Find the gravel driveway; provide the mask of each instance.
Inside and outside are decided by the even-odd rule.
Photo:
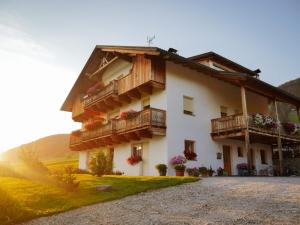
[[[214,224],[300,224],[300,178],[290,177],[291,178],[261,177],[213,177],[209,178],[205,178],[201,181],[144,193],[109,202],[97,204],[73,210],[52,216],[36,219],[23,224],[25,225],[126,225],[152,225],[156,224],[171,225],[189,225]]]

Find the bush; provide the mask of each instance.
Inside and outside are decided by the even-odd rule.
[[[27,146],[23,145],[19,154],[19,157],[22,163],[29,169],[33,172],[36,173],[40,173],[44,174],[49,172],[48,168],[38,159],[38,157],[35,152],[30,149],[29,149],[25,147]]]
[[[199,168],[195,167],[193,168],[187,168],[186,170],[189,176],[199,177],[200,173]]]
[[[96,155],[97,156],[92,157],[89,163],[89,167],[92,174],[95,175],[99,176],[112,174],[112,161],[111,156],[107,156],[103,151],[99,151]]]
[[[74,174],[74,167],[70,166],[67,166],[62,169],[57,169],[52,171],[50,175],[58,186],[63,188],[68,191],[73,191],[78,188],[80,182],[76,180],[76,176]]]
[[[4,190],[0,189],[0,224],[6,225],[4,224],[10,224],[14,223],[20,218],[24,218],[24,214],[25,216],[27,214],[24,208],[21,207],[16,199],[14,199],[5,192]]]

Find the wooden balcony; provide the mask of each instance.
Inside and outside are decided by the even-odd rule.
[[[244,140],[245,132],[247,128],[245,119],[242,114],[236,114],[234,115],[228,116],[211,120],[211,135],[214,140],[235,139]],[[277,144],[277,139],[280,135],[283,142],[287,144],[300,143],[300,134],[290,134],[285,131],[281,125],[279,125],[279,129],[277,128],[272,128],[268,129],[259,127],[255,124],[251,115],[248,115],[247,119],[248,121],[248,127],[250,138],[250,142],[253,143]]]
[[[135,99],[140,99],[143,93],[150,94],[152,93],[153,89],[165,89],[165,64],[158,60],[152,59],[148,59],[143,56],[137,56],[133,65],[131,72],[117,80],[112,81],[102,89],[91,96],[84,100],[84,109],[92,108],[97,111],[106,112],[115,108],[120,107],[123,103],[127,103]]]
[[[127,119],[114,119],[110,121],[106,124],[94,130],[88,131],[83,131],[79,137],[73,137],[71,134],[70,143],[70,148],[73,150],[82,150],[94,148],[104,146],[124,143],[143,138],[151,138],[155,135],[165,136],[166,130],[166,111],[157,109],[151,108],[138,112],[133,118]]]

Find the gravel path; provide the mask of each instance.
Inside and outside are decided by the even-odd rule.
[[[300,224],[300,178],[252,177],[248,178],[236,177],[214,177],[210,178],[205,178],[201,181],[144,193],[109,202],[97,204],[73,210],[52,216],[36,219],[23,224],[25,225],[131,225],[179,225],[222,224],[274,224],[279,225],[296,224]]]

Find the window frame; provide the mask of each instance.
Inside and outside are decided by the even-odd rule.
[[[143,151],[143,143],[133,143],[131,146],[131,156],[138,156],[142,157]],[[138,149],[134,150],[135,145],[136,146],[140,146],[140,149]]]
[[[194,98],[186,95],[183,95],[183,114],[193,116],[195,116],[194,111]],[[190,100],[191,102],[191,110],[193,111],[186,110],[185,107],[185,100]]]
[[[191,152],[195,153],[196,154],[197,154],[196,151],[196,141],[192,140],[185,139],[184,142],[184,155],[186,156],[185,152],[186,152],[187,148],[187,144],[188,142],[193,145],[191,145],[192,147]],[[193,158],[190,158],[190,159],[186,157],[188,159],[186,160],[192,161],[196,161],[197,159],[197,155]]]

